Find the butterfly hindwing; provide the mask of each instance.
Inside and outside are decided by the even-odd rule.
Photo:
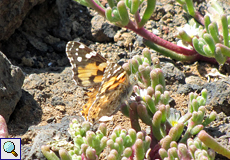
[[[98,93],[94,102],[90,108],[88,113],[89,113],[88,117],[90,117],[91,122],[95,122],[99,120],[102,116],[110,116],[114,114],[119,110],[120,106],[120,105],[130,93],[131,90],[132,92],[132,87],[129,82],[129,77],[126,72],[119,64],[113,63],[109,63],[105,71],[100,88],[99,87]]]

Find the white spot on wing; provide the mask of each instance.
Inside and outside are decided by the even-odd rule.
[[[73,57],[68,57],[71,63],[72,62],[74,61]]]
[[[85,47],[82,43],[79,47],[79,48],[84,49]]]
[[[75,43],[71,42],[71,47],[69,48],[73,48],[74,44]]]
[[[75,52],[75,55],[78,56],[78,52]]]
[[[70,52],[71,50],[71,48],[66,47],[66,52]]]
[[[82,57],[77,57],[77,59],[80,63],[82,61]]]
[[[121,65],[120,67],[116,69],[113,73],[114,74],[120,70],[121,70]]]
[[[73,68],[77,68],[76,64],[72,64],[73,66]]]
[[[94,56],[96,56],[97,53],[95,51],[91,51],[90,54]]]
[[[76,48],[77,53],[79,50],[79,48]]]
[[[107,78],[111,77],[111,74],[109,74],[108,73]]]
[[[87,54],[84,56],[88,59],[92,57],[92,55],[91,54]]]

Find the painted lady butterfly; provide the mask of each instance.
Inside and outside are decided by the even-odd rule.
[[[135,82],[130,81],[129,75],[126,72],[119,64],[110,62],[103,57],[80,42],[71,41],[66,44],[66,53],[71,64],[73,73],[73,78],[79,86],[90,88],[88,90],[89,101],[83,106],[81,113],[85,119],[93,123],[99,120],[103,116],[110,116],[116,113],[119,109],[120,104],[123,102],[131,95],[133,86]]]

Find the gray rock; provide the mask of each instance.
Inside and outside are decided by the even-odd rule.
[[[53,140],[52,139],[52,137],[56,131],[54,130],[56,129],[51,129],[44,131],[40,133],[38,133],[38,135],[34,138],[34,142],[32,147],[30,148],[30,152],[24,152],[26,153],[25,155],[23,152],[23,156],[22,158],[27,160],[34,159],[35,159],[34,157],[37,157],[35,158],[37,159],[44,160],[46,159],[41,151],[41,146],[46,144],[45,143],[45,142]],[[27,156],[26,159],[24,156]],[[27,154],[28,153],[28,156]]]
[[[178,69],[178,68],[173,65],[175,64],[169,63],[161,63],[161,66],[163,66],[162,69],[165,77],[166,83],[167,84],[171,85],[172,84],[176,84],[174,83],[179,84],[177,83],[181,84],[185,84],[185,76],[183,72]]]
[[[177,89],[177,93],[182,94],[182,93],[187,94],[191,92],[201,92],[202,89],[207,89],[208,93],[207,101],[206,104],[212,106],[217,113],[223,112],[227,115],[229,116],[230,114],[230,79],[228,76],[227,78],[218,80],[218,81],[203,84],[198,82],[195,84],[196,83],[179,84]]]
[[[99,15],[96,15],[91,21],[92,27],[91,31],[93,36],[95,40],[96,41],[101,42],[112,41],[116,33],[119,28],[120,27],[118,27],[114,25],[112,25],[105,20],[105,18]]]
[[[137,34],[137,38],[134,44],[136,47],[142,46],[143,48],[144,44],[143,41],[143,37],[142,37],[138,35]]]
[[[206,82],[202,80],[199,76],[195,76],[191,75],[191,76],[185,78],[186,85],[188,83],[192,84],[196,84],[200,86],[204,85]]]
[[[204,88],[206,88],[208,92],[208,95],[207,104],[209,104],[214,107],[215,111],[219,113],[219,112],[223,112],[227,115],[229,116],[230,114],[230,78],[228,77],[229,78],[222,79],[214,82],[208,83],[204,85]]]
[[[66,42],[62,41],[59,41],[61,42],[58,42],[52,45],[52,47],[53,47],[55,51],[59,52],[63,52],[61,51],[65,50],[66,46]]]
[[[1,39],[1,34],[5,34],[5,29],[8,36],[4,40],[0,42],[0,50],[8,57],[16,61],[17,64],[22,63],[19,65],[26,66],[37,68],[43,68],[47,66],[50,66],[49,63],[52,62],[54,66],[60,65],[65,66],[67,61],[62,61],[63,55],[65,58],[65,46],[67,42],[76,38],[83,39],[92,39],[90,23],[91,15],[87,12],[87,8],[74,1],[70,0],[46,0],[37,0],[37,2],[34,0],[28,2],[32,4],[28,4],[27,0],[21,1],[13,1],[15,6],[11,6],[10,2],[4,0],[0,2],[0,5],[2,9],[0,15],[1,22],[0,23],[0,31],[3,31],[0,34],[0,41]],[[20,10],[17,18],[15,19],[11,14],[16,14],[14,8]],[[31,5],[34,5],[39,3],[28,13],[25,11],[29,10]],[[8,18],[7,23],[4,23],[4,18],[1,17],[1,14]],[[7,31],[8,23],[14,27],[9,28],[14,31]],[[22,12],[26,12],[28,16],[21,17]],[[9,14],[6,8],[9,7],[10,5]],[[6,1],[9,6],[5,6]],[[6,15],[2,14],[6,11]],[[16,21],[19,24],[15,25]],[[7,25],[2,27],[1,25]],[[25,4],[24,6],[23,1]]]
[[[73,32],[74,32],[78,35],[80,36],[84,34],[86,30],[79,22],[75,21],[72,22],[72,26]]]
[[[28,129],[29,132],[34,133],[30,135],[36,134],[36,136],[33,141],[33,145],[32,146],[28,146],[24,145],[22,148],[22,159],[27,159],[25,160],[34,159],[46,159],[42,153],[41,151],[41,147],[42,145],[46,145],[48,141],[53,141],[53,137],[57,136],[61,138],[61,139],[65,137],[66,137],[68,140],[70,136],[67,130],[69,128],[69,124],[72,119],[75,118],[79,120],[77,121],[81,121],[83,120],[79,117],[75,116],[67,116],[69,117],[64,117],[61,122],[61,123],[54,124],[50,124],[43,126],[33,126]]]
[[[45,1],[46,0],[10,0],[12,1],[6,0],[1,0],[0,5],[1,10],[0,15],[0,20],[1,18],[0,25],[0,40],[7,40],[22,23],[23,20],[27,13],[36,5],[41,3]]]
[[[31,36],[28,34],[24,32],[22,32],[26,37],[31,45],[36,49],[42,52],[47,52],[48,48],[48,45],[47,47],[46,43],[43,42],[42,39],[36,38],[32,36]]]
[[[43,113],[41,108],[39,104],[35,101],[33,96],[28,92],[22,89],[22,95],[13,113],[11,114],[9,123],[7,124],[9,129],[9,133],[12,134],[18,133],[19,135],[25,133],[31,125],[33,125],[37,124],[41,121],[42,113]]]
[[[58,96],[56,96],[52,98],[51,103],[52,106],[62,105],[66,105],[65,104],[62,99],[62,97]]]
[[[203,86],[200,86],[196,84],[192,84],[188,83],[189,84],[183,84],[185,85],[179,84],[178,86],[177,93],[181,94],[185,93],[183,94],[189,94],[191,92],[198,92],[202,90],[203,88]]]
[[[0,54],[0,103],[0,115],[2,115],[8,123],[10,115],[12,114],[22,94],[21,88],[25,77],[22,71],[19,67],[12,65],[10,61],[7,58],[1,51]]]

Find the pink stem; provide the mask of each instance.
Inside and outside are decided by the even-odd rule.
[[[209,58],[202,56],[199,54],[194,50],[187,49],[176,45],[161,38],[152,33],[142,27],[143,28],[137,28],[135,24],[130,20],[127,26],[124,27],[135,32],[147,40],[148,40],[154,43],[170,50],[175,52],[179,54],[182,54],[186,56],[197,55],[195,59],[193,60],[199,60],[206,61],[212,63],[217,63],[215,59],[213,58]],[[94,9],[100,14],[105,17],[105,10],[101,7],[93,0],[86,0],[90,5],[90,7]],[[204,23],[203,16],[198,13],[200,12],[196,12],[196,14],[195,18],[202,24]],[[230,58],[228,58],[226,62],[230,64]],[[136,18],[139,16],[137,15],[135,16],[137,16]]]

